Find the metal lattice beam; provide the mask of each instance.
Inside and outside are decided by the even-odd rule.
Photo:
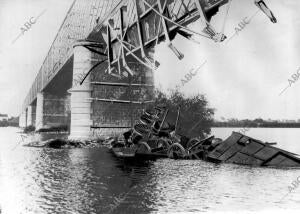
[[[152,58],[150,50],[160,41],[165,40],[170,48],[176,55],[179,59],[183,59],[183,54],[171,43],[177,33],[188,37],[193,34],[197,34],[212,39],[216,40],[220,38],[218,34],[210,24],[211,17],[217,13],[219,7],[227,3],[229,0],[123,0],[101,24],[96,27],[93,33],[101,32],[101,40],[106,43],[107,47],[108,67],[108,72],[114,75],[120,75],[124,71],[128,72],[131,76],[135,74],[128,65],[126,61],[134,61],[143,65],[151,69],[156,68],[157,62]],[[200,18],[204,24],[205,32],[201,33],[195,32],[185,26]]]
[[[73,52],[72,46],[75,40],[83,39],[87,38],[90,33],[99,22],[102,22],[107,15],[121,0],[74,0],[69,9],[65,18],[62,23],[56,36],[34,81],[27,95],[23,104],[22,110],[23,110],[36,99],[37,93],[43,90],[54,77],[57,73],[68,60],[72,56]]]
[[[121,72],[125,71],[132,75],[134,74],[127,62],[134,61],[147,67],[155,69],[158,63],[154,61],[149,50],[162,40],[167,40],[172,51],[180,58],[184,56],[170,43],[174,38],[176,33],[183,30],[188,30],[185,26],[201,17],[207,23],[209,23],[211,16],[218,7],[228,2],[228,0],[74,0],[56,36],[29,92],[27,95],[23,105],[23,110],[36,99],[37,93],[44,89],[73,54],[72,46],[75,40],[85,39],[92,35],[98,35],[97,39],[106,44],[106,52],[109,66],[108,70],[111,74],[120,75]],[[99,39],[99,32],[103,34]]]

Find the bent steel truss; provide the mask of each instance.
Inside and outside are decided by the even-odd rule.
[[[128,62],[135,61],[151,69],[156,69],[159,63],[153,59],[153,47],[163,40],[167,42],[169,47],[180,60],[185,56],[172,44],[172,41],[178,33],[187,38],[189,38],[194,34],[202,36],[218,41],[223,41],[225,36],[217,32],[210,23],[211,18],[216,14],[220,6],[228,3],[228,0],[125,0],[118,5],[101,25],[96,27],[94,33],[100,32],[100,40],[107,44],[106,51],[108,62],[108,73],[119,75],[125,71],[134,76],[134,71],[129,67]],[[200,18],[204,25],[204,32],[199,33],[192,30],[186,26],[192,22]]]

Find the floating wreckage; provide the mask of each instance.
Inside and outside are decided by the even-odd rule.
[[[300,159],[296,157],[296,154],[274,147],[269,144],[252,138],[236,132],[233,132],[231,136],[214,148],[207,156],[207,160],[221,162],[258,166],[281,167],[300,167]]]
[[[116,157],[127,159],[133,159],[137,158],[150,159],[162,157],[176,159],[197,159],[217,163],[229,163],[254,166],[277,167],[300,167],[300,159],[296,154],[274,147],[274,143],[263,142],[237,132],[233,132],[226,140],[222,140],[213,136],[203,139],[195,138],[191,138],[175,133],[179,122],[180,108],[178,111],[175,125],[170,124],[166,119],[169,110],[165,107],[157,106],[153,109],[149,109],[144,111],[140,118],[140,122],[134,125],[132,129],[123,134],[124,140],[120,141],[114,140],[111,141],[111,150]]]

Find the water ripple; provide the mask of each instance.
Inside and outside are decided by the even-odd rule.
[[[9,214],[22,213],[26,214],[41,213],[120,213],[193,213],[217,211],[221,212],[226,211],[239,210],[256,211],[269,208],[284,209],[293,207],[300,209],[300,188],[288,193],[288,187],[300,174],[300,170],[287,170],[259,168],[226,164],[220,165],[199,161],[162,159],[154,161],[135,163],[125,161],[114,158],[107,148],[87,149],[64,149],[60,150],[54,149],[19,147],[12,149],[20,137],[16,129],[4,131],[0,129],[0,139],[4,139],[0,145],[0,199],[3,212]],[[287,194],[286,198],[279,202],[282,197]]]

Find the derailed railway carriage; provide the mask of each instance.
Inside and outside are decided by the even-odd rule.
[[[222,140],[213,136],[208,137],[204,139],[196,138],[191,138],[176,133],[179,122],[180,109],[178,109],[177,116],[175,124],[172,124],[166,120],[169,110],[165,107],[161,106],[157,106],[152,109],[147,109],[141,116],[139,122],[134,125],[132,129],[124,133],[124,141],[113,141],[111,150],[116,156],[122,158],[143,158],[145,159],[162,157],[176,159],[195,159],[218,163],[230,163],[254,166],[279,167],[300,167],[300,160],[296,154],[274,147],[272,143],[263,142],[237,132],[233,132],[226,140]]]
[[[153,102],[153,94],[146,99],[132,100],[133,77],[138,77],[145,80],[138,86],[143,87],[153,86],[152,71],[159,67],[159,62],[154,59],[153,55],[155,46],[162,41],[166,42],[171,51],[181,60],[185,55],[177,49],[172,42],[177,34],[196,42],[196,38],[200,36],[218,42],[222,42],[227,38],[224,33],[227,18],[232,0],[124,0],[111,12],[105,21],[98,26],[96,31],[100,32],[98,39],[105,42],[105,50],[102,54],[107,65],[105,73],[120,79],[128,79],[128,100],[114,98],[113,102],[118,102],[124,104],[136,105],[136,109],[141,110],[145,108],[145,104]],[[130,130],[124,134],[124,142],[113,142],[112,150],[116,156],[133,158],[140,156],[199,159],[217,162],[225,162],[264,166],[296,166],[300,161],[292,154],[246,136],[235,133],[225,141],[211,137],[204,139],[191,139],[187,136],[183,136],[176,133],[177,124],[170,124],[165,121],[168,109],[157,105],[154,109],[148,109],[143,111],[138,123],[132,124],[136,119],[131,116]],[[254,0],[255,5],[270,18],[274,24],[278,21],[263,0]],[[199,18],[202,31],[198,33],[187,26]],[[220,29],[216,29],[211,22],[214,16],[218,17],[222,24]],[[217,15],[219,10],[222,5],[227,5],[223,14]],[[133,64],[140,64],[139,70],[135,68]],[[105,102],[110,99],[98,99],[98,101]],[[254,152],[253,147],[262,149]]]

